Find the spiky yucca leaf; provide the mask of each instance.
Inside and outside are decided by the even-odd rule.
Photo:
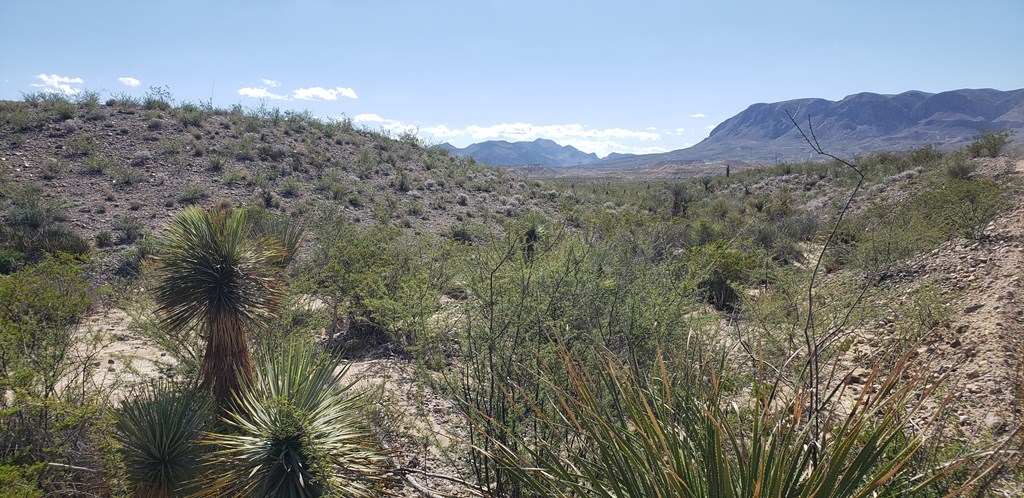
[[[196,392],[167,384],[157,384],[122,402],[116,416],[114,436],[120,444],[120,450],[134,496],[150,498],[181,496],[187,494],[189,481],[196,475],[197,463],[202,451],[197,442],[200,432],[213,417],[213,404],[211,399]]]
[[[661,373],[642,380],[608,357],[596,372],[584,372],[568,354],[562,355],[571,380],[567,387],[551,386],[556,395],[555,411],[535,410],[545,423],[567,430],[579,444],[570,449],[543,441],[528,442],[513,433],[503,435],[527,450],[523,454],[491,438],[495,449],[488,454],[512,474],[525,488],[542,496],[623,498],[630,497],[688,497],[701,498],[764,497],[768,498],[867,497],[880,490],[902,471],[921,444],[920,438],[903,438],[905,426],[921,408],[915,382],[899,383],[905,364],[900,364],[876,392],[858,396],[844,419],[830,428],[830,443],[817,449],[798,409],[793,413],[780,406],[801,406],[799,398],[781,404],[774,393],[756,397],[750,413],[725,411],[713,369],[701,369],[705,374],[672,381],[663,367]],[[597,393],[596,386],[609,386],[614,404]]]
[[[285,258],[280,243],[271,238],[255,236],[246,221],[246,212],[242,210],[215,209],[207,211],[197,207],[190,207],[179,212],[169,223],[156,261],[159,278],[155,287],[156,310],[164,326],[173,332],[199,326],[207,342],[201,368],[202,383],[210,386],[218,400],[228,400],[241,381],[251,376],[252,365],[246,337],[248,327],[267,322],[279,308],[283,295],[279,264]]]
[[[378,496],[380,475],[387,465],[387,455],[378,449],[363,423],[360,407],[368,400],[351,392],[352,383],[344,383],[345,368],[339,368],[336,360],[324,354],[313,353],[309,346],[293,343],[282,351],[263,355],[253,383],[237,393],[234,404],[223,417],[232,433],[207,435],[205,441],[220,448],[211,455],[202,496],[274,497],[314,497],[328,493],[343,496]]]

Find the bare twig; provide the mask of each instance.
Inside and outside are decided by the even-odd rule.
[[[803,333],[807,356],[803,371],[809,376],[806,383],[810,399],[809,417],[812,424],[812,435],[816,448],[820,450],[824,443],[823,435],[821,431],[821,417],[822,404],[821,400],[820,361],[821,346],[817,340],[814,324],[814,289],[818,272],[826,253],[837,233],[841,223],[865,181],[865,175],[858,166],[823,150],[814,132],[810,116],[807,119],[807,131],[805,131],[787,109],[786,113],[791,122],[815,153],[832,159],[846,166],[858,175],[859,180],[837,218],[819,253],[811,274],[807,288],[807,315]],[[812,455],[813,464],[817,465],[817,454],[815,451]],[[862,292],[858,299],[864,297]]]

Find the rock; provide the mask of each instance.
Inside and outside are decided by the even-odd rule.
[[[845,380],[847,384],[861,384],[865,383],[870,376],[872,371],[862,368],[856,368],[847,376]]]
[[[1005,432],[1008,424],[1002,416],[993,412],[989,412],[984,419],[984,423],[986,427],[997,435]]]
[[[108,359],[108,362],[106,362],[110,365],[112,365],[116,362],[115,361],[114,359]]]
[[[970,314],[975,312],[981,309],[986,305],[983,304],[978,304],[974,305],[971,305],[964,309],[964,313],[966,314]]]

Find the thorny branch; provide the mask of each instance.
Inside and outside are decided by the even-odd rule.
[[[821,430],[821,421],[822,403],[821,399],[820,358],[822,343],[818,341],[814,323],[814,289],[818,272],[825,255],[837,233],[841,223],[865,181],[865,176],[859,167],[852,163],[825,151],[821,146],[814,132],[809,114],[807,118],[807,131],[805,131],[787,109],[786,113],[791,122],[815,153],[832,159],[842,164],[856,173],[859,179],[845,205],[840,212],[820,251],[810,276],[807,288],[807,315],[803,332],[807,356],[803,371],[807,376],[806,386],[810,397],[809,415],[812,426],[811,436],[818,451],[824,446],[824,434]],[[813,452],[813,465],[817,464],[818,454]]]

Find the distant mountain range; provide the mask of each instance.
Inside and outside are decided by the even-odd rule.
[[[606,170],[647,168],[698,163],[734,161],[754,162],[796,161],[811,158],[810,149],[787,117],[788,110],[802,126],[810,119],[820,144],[829,152],[846,157],[877,151],[900,151],[930,145],[946,149],[959,147],[971,141],[983,130],[1007,130],[1024,133],[1024,90],[963,89],[933,94],[917,91],[910,91],[895,95],[860,93],[835,101],[813,98],[799,99],[767,104],[755,104],[715,127],[708,138],[691,147],[659,154],[633,155],[614,154],[601,160],[570,147],[562,147],[548,140],[515,143],[487,142],[453,150],[458,155],[472,155],[482,162],[494,165],[538,164],[556,168],[578,168]]]
[[[457,156],[471,156],[481,163],[494,166],[540,165],[558,168],[583,166],[597,162],[599,158],[596,154],[583,152],[571,146],[562,146],[553,141],[545,139],[538,139],[530,142],[489,141],[473,144],[461,149],[446,143],[441,145]]]

